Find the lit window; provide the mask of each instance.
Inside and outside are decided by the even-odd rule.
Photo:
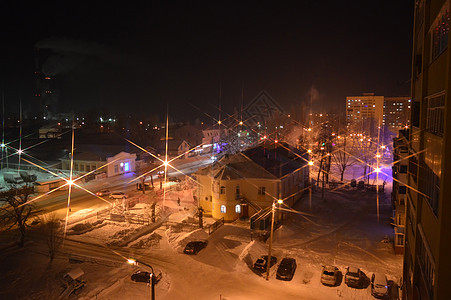
[[[220,189],[220,194],[225,194],[226,193],[225,190],[226,192],[225,186],[221,186]]]
[[[237,213],[241,213],[241,205],[236,205],[235,208],[235,212]]]
[[[226,206],[225,205],[221,205],[220,211],[222,212],[220,213],[226,213]]]

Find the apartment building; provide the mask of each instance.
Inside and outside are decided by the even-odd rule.
[[[386,126],[390,130],[395,133],[400,130],[408,128],[410,124],[411,102],[410,97],[385,97],[384,100],[383,114],[383,118],[382,125]]]
[[[408,141],[409,135],[408,130],[400,130],[397,137],[393,139],[393,164],[392,169],[393,185],[392,194],[393,216],[394,236],[394,250],[396,254],[404,254],[405,236],[406,205],[407,183],[408,155],[409,154],[408,147]]]
[[[450,71],[451,67],[449,51],[449,20],[450,0],[417,0],[415,3],[413,39],[411,94],[412,98],[412,114],[409,147],[408,183],[406,209],[405,248],[403,276],[403,299],[450,299],[451,267],[451,228],[450,224],[451,212],[451,202],[449,198],[451,191],[451,143],[450,139],[451,119],[449,100],[449,93],[451,85]]]

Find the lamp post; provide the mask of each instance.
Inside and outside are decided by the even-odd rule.
[[[138,261],[135,259],[129,258],[127,261],[129,264],[139,266],[139,265],[143,265],[144,267],[150,269],[151,273],[150,271],[149,277],[151,290],[151,299],[154,300],[155,300],[155,283],[154,272],[153,267],[143,262],[139,261]]]
[[[268,252],[267,265],[266,276],[266,280],[269,280],[269,273],[271,262],[271,255],[272,245],[273,235],[274,225],[275,211],[275,207],[276,203],[277,202],[273,201],[272,208],[272,216],[271,225],[270,238]],[[280,199],[276,201],[280,204],[284,202]]]

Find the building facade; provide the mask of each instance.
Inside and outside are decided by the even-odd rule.
[[[417,0],[415,3],[413,39],[411,94],[412,98],[412,114],[409,147],[408,186],[407,190],[405,248],[403,275],[403,299],[450,299],[451,267],[451,228],[450,224],[451,210],[451,202],[449,198],[451,191],[451,157],[445,154],[451,153],[451,143],[450,139],[451,119],[449,93],[451,86],[449,44],[449,20],[450,0]]]
[[[384,104],[382,125],[383,125],[387,128],[393,132],[397,132],[400,130],[408,128],[410,124],[411,102],[410,97],[384,97]]]
[[[217,219],[224,218],[225,221],[233,221],[239,218],[249,218],[253,215],[271,206],[276,199],[283,199],[285,205],[290,207],[300,198],[308,183],[308,174],[307,159],[302,156],[306,156],[295,149],[288,149],[278,145],[266,146],[262,145],[233,155],[225,156],[213,164],[198,171],[195,175],[198,182],[198,189],[196,193],[200,206],[204,209],[205,214]]]
[[[346,97],[346,118],[347,126],[351,128],[355,131],[370,134],[376,132],[378,126],[382,124],[383,120],[383,116],[384,96],[375,96],[374,93],[365,93],[361,96],[352,96]]]
[[[107,177],[110,177],[131,172],[135,172],[135,168],[136,154],[133,153],[121,152],[115,155],[107,157],[89,152],[81,152],[79,153],[75,153],[73,160],[73,170],[79,172],[85,173],[92,172],[97,174],[100,173],[106,173]],[[71,166],[71,161],[70,156],[66,158],[61,159],[61,166],[62,170],[70,170]]]
[[[408,154],[409,156],[408,145],[408,130],[401,130],[396,138],[393,139],[393,160],[394,162],[392,168],[393,185],[392,194],[393,215],[394,237],[394,250],[396,254],[404,254],[405,236],[406,204],[407,184]]]
[[[377,127],[382,126],[395,134],[400,130],[405,129],[410,125],[411,100],[410,97],[393,97],[377,96],[372,93],[365,93],[361,96],[351,96],[346,98],[346,121],[348,126],[355,132],[361,132],[366,134],[377,135]]]

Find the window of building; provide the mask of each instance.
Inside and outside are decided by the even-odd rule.
[[[226,193],[226,189],[225,186],[221,186],[220,189],[220,194],[225,194]]]
[[[118,173],[118,165],[115,165],[114,168],[114,173]]]
[[[266,191],[265,193],[265,187],[259,187],[258,190],[258,194],[261,195],[265,195]]]
[[[406,194],[406,186],[399,186],[399,188],[398,193],[401,194]]]
[[[399,234],[395,236],[397,236],[397,245],[400,246],[404,246],[404,236],[403,234]]]
[[[444,124],[444,112],[445,98],[445,94],[441,94],[439,95],[430,97],[426,99],[427,107],[427,120],[426,131],[434,134],[439,136],[443,136]]]
[[[239,199],[240,197],[240,187],[238,184],[236,187],[236,199]]]
[[[428,166],[424,166],[424,170],[419,178],[420,178],[419,186],[422,193],[418,195],[429,203],[434,214],[438,216],[439,201],[440,189],[440,179]],[[424,171],[424,175],[423,174]]]
[[[401,165],[400,167],[400,171],[398,172],[403,173],[407,173],[407,165]]]
[[[237,213],[241,213],[241,205],[236,205],[235,208],[235,212]]]
[[[431,33],[432,37],[431,39],[432,43],[431,56],[431,60],[433,60],[439,56],[447,47],[448,42],[449,22],[449,12],[447,8],[449,4],[445,3],[440,12],[437,16],[431,27]]]
[[[220,209],[221,213],[226,213],[226,206],[225,205],[221,205]]]
[[[429,249],[424,240],[424,235],[421,236],[420,247],[418,256],[419,264],[420,268],[421,268],[424,281],[427,290],[428,290],[430,298],[433,299],[433,294],[435,283],[435,264]]]

